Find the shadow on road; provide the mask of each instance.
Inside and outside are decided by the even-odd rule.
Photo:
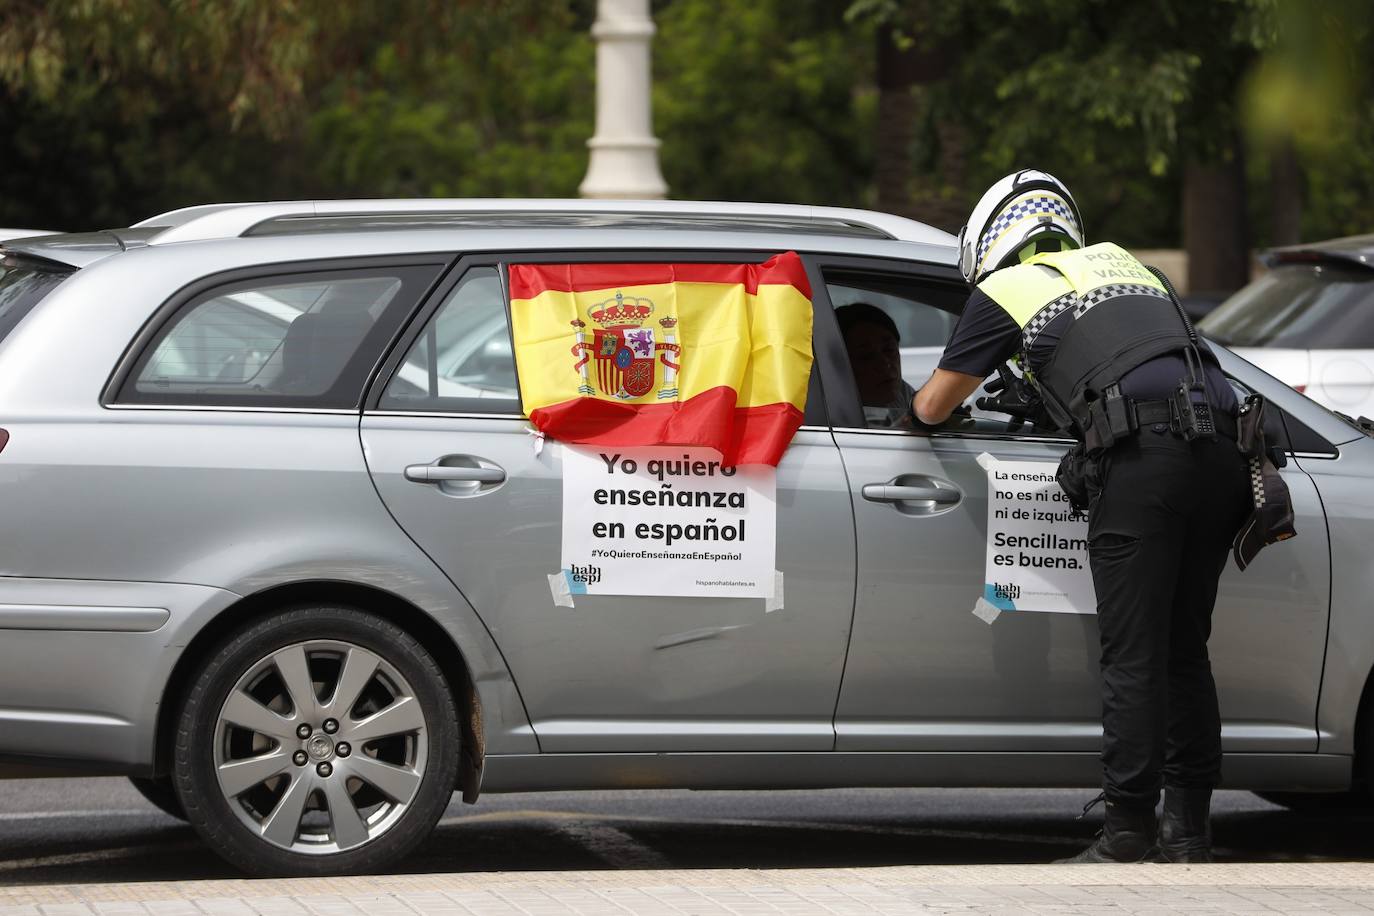
[[[1100,824],[1100,813],[1076,821],[1077,806],[1091,793],[999,790],[840,790],[827,792],[731,793],[718,792],[560,793],[494,797],[473,808],[455,802],[423,847],[396,870],[413,873],[658,868],[795,868],[938,864],[1046,862],[1073,852],[1089,841]],[[236,873],[202,845],[193,831],[111,785],[113,807],[94,806],[86,797],[65,808],[49,804],[49,810],[0,811],[0,883],[11,885],[180,880],[235,877]],[[1227,861],[1282,861],[1371,858],[1374,813],[1349,811],[1293,812],[1241,793],[1221,793],[1214,828],[1219,857]]]

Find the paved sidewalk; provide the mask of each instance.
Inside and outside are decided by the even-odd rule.
[[[416,913],[456,916],[555,916],[562,914],[736,914],[1145,914],[1374,913],[1374,863],[1305,863],[1186,866],[923,866],[853,869],[524,872],[300,879],[0,887],[0,916],[349,916],[409,916]]]

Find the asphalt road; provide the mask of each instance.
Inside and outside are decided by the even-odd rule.
[[[928,789],[761,792],[661,791],[488,795],[473,807],[455,799],[431,839],[399,869],[410,873],[669,868],[808,868],[927,864],[1039,863],[1073,853],[1090,840],[1101,823],[1100,807],[1085,820],[1074,819],[1091,792],[1074,790],[998,790]],[[224,878],[236,874],[203,846],[188,826],[154,809],[121,779],[0,780],[0,884],[48,884]],[[1239,791],[1218,794],[1213,826],[1220,859],[1233,862],[1374,859],[1374,812],[1295,813]]]

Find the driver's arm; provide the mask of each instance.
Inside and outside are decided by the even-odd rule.
[[[920,422],[929,426],[936,426],[946,421],[954,410],[966,401],[982,384],[984,377],[945,369],[937,368],[929,379],[915,395],[913,402],[913,411]]]

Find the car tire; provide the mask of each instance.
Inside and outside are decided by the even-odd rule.
[[[188,820],[207,844],[232,864],[251,874],[317,876],[377,872],[406,855],[427,837],[450,800],[456,781],[460,734],[454,697],[435,659],[412,637],[394,624],[350,607],[297,606],[249,624],[208,653],[178,713],[172,780]]]
[[[169,778],[151,778],[129,777],[129,781],[144,799],[166,814],[181,821],[187,821],[187,815]]]

